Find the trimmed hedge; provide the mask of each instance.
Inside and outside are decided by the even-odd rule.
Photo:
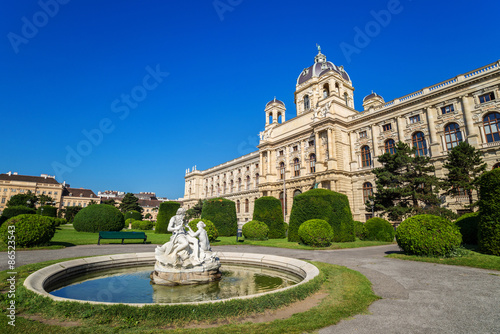
[[[54,218],[31,214],[22,214],[9,219],[0,228],[0,236],[5,243],[7,244],[10,235],[8,227],[14,224],[15,230],[13,233],[17,247],[32,247],[46,244],[51,240],[55,233],[55,225],[53,221]]]
[[[263,222],[257,221],[258,220],[253,220],[244,224],[242,228],[242,233],[245,238],[245,239],[254,240],[268,240],[268,236],[270,232],[270,230],[268,226]]]
[[[267,196],[256,199],[254,206],[253,219],[254,220],[265,223],[269,229],[269,239],[280,239],[286,237],[286,232],[284,224],[282,207],[280,200],[274,197],[270,196]]]
[[[36,211],[36,214],[44,216],[53,217],[57,217],[57,208],[49,205],[39,207]],[[42,209],[43,207],[43,211]]]
[[[500,168],[494,168],[496,169],[483,173],[479,181],[480,188],[479,193],[479,216],[480,218],[478,228],[478,243],[480,251],[486,254],[500,256]]]
[[[355,221],[353,222],[355,237],[362,239],[364,238],[364,223],[359,221]]]
[[[133,218],[135,220],[141,221],[143,217],[143,215],[139,212],[135,210],[131,210],[133,211],[129,211],[124,214],[124,219],[126,220],[130,218]]]
[[[124,216],[117,208],[111,205],[103,204],[94,204],[96,205],[91,205],[79,211],[74,218],[73,222],[73,226],[76,231],[81,232],[117,231],[120,231],[125,227]]]
[[[312,219],[321,219],[327,221],[333,229],[334,235],[334,242],[346,242],[355,241],[355,236],[354,231],[353,220],[347,196],[342,194],[325,189],[313,189],[294,197],[290,220],[288,235],[288,241],[296,242],[300,241],[298,230],[301,224],[306,221]]]
[[[22,214],[35,214],[36,210],[33,208],[29,208],[25,206],[11,206],[13,207],[8,207],[4,209],[1,216],[0,217],[0,225],[1,225],[6,221],[11,218]]]
[[[301,242],[307,245],[315,247],[327,247],[331,245],[334,238],[334,234],[333,229],[327,221],[319,219],[312,219],[307,221],[300,225],[298,232]]]
[[[236,236],[238,227],[237,220],[235,203],[233,201],[222,198],[216,198],[214,199],[206,200],[203,204],[201,219],[203,220],[207,219],[213,222],[218,231],[220,236]]]
[[[462,241],[462,237],[457,226],[448,220],[442,217],[424,214],[411,217],[402,222],[396,229],[396,239],[399,246],[406,254],[428,256],[449,256],[455,249],[459,247]]]
[[[67,223],[66,219],[62,218],[52,217],[53,220],[56,227],[60,226],[61,225],[67,224]]]
[[[149,221],[147,221],[133,220],[131,224],[132,229],[143,230],[152,230],[153,226],[154,226],[153,222]],[[130,217],[129,219],[131,219]]]
[[[377,217],[373,217],[367,221],[364,226],[365,231],[363,239],[366,240],[370,240],[390,242],[394,242],[395,232],[394,228],[387,220]]]
[[[160,204],[158,213],[157,217],[157,221],[155,230],[155,234],[164,234],[168,233],[168,225],[171,218],[176,215],[177,211],[180,207],[180,203],[171,201],[167,201]]]
[[[462,240],[463,244],[467,244],[476,245],[478,244],[478,227],[480,219],[479,212],[475,212],[469,213],[463,215],[454,222],[459,228],[462,235]]]
[[[218,239],[219,233],[213,222],[207,219],[193,219],[188,224],[194,232],[198,232],[198,228],[197,225],[199,221],[203,221],[205,224],[205,229],[207,233],[210,243]]]

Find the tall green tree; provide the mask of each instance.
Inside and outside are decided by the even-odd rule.
[[[189,220],[196,218],[200,218],[201,216],[203,206],[203,202],[200,198],[197,203],[191,208],[186,211],[186,219]]]
[[[47,195],[43,194],[41,194],[38,198],[38,203],[42,206],[46,205],[45,204],[54,202],[53,198]]]
[[[461,143],[448,152],[447,160],[443,166],[448,171],[441,184],[441,188],[446,191],[446,195],[456,196],[465,193],[469,200],[469,205],[466,206],[472,209],[476,204],[473,199],[473,191],[478,192],[479,187],[478,182],[482,173],[486,171],[486,163],[483,162],[482,153],[466,142],[461,142]]]
[[[400,141],[396,145],[396,149],[394,154],[386,153],[380,156],[377,160],[384,166],[376,168],[372,171],[376,177],[376,192],[370,198],[373,204],[367,201],[366,206],[368,211],[372,211],[372,204],[374,207],[374,211],[381,211],[388,216],[390,220],[398,221],[413,213],[423,204],[433,206],[440,204],[438,193],[439,180],[432,174],[436,168],[430,164],[430,158],[425,156],[415,156],[415,149],[410,148],[407,144]]]
[[[100,203],[105,204],[106,204],[114,206],[116,206],[116,201],[113,199],[109,199],[105,200],[101,200],[103,201]]]
[[[38,201],[38,197],[30,191],[26,191],[28,192],[24,194],[17,194],[13,196],[7,201],[6,206],[7,207],[19,206],[23,206],[31,208],[35,208],[36,204]]]
[[[143,209],[138,203],[139,199],[136,197],[131,193],[127,193],[122,200],[122,202],[119,207],[120,211],[124,213],[131,211],[135,211],[134,210],[139,212],[142,213]]]

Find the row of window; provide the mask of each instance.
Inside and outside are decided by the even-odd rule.
[[[500,113],[494,112],[487,115],[483,118],[483,126],[486,137],[487,143],[500,141]],[[445,127],[444,132],[445,145],[447,150],[450,150],[464,140],[459,125],[456,123],[450,123]],[[427,146],[424,134],[421,132],[416,132],[412,137],[412,145],[416,151],[415,150],[415,155],[420,156],[427,155]],[[372,165],[371,152],[369,146],[364,145],[361,149],[361,159],[362,167],[368,167]],[[388,139],[385,143],[385,153],[395,154],[395,141],[392,139]]]
[[[316,155],[314,154],[310,154],[309,157],[309,171],[310,173],[314,173],[316,172],[315,168],[316,160]],[[300,175],[300,160],[296,157],[293,162],[293,165],[294,177],[299,177]],[[285,163],[281,162],[279,166],[280,170],[280,179],[284,179],[285,175]]]
[[[246,190],[250,190],[251,188],[251,180],[250,176],[246,176]],[[242,191],[242,180],[240,177],[237,182],[237,187],[238,191]],[[229,193],[232,193],[234,189],[234,182],[232,179],[229,183]],[[227,191],[227,183],[225,182],[224,181],[222,190],[223,190],[222,194],[225,194]],[[259,184],[259,176],[258,172],[255,176],[255,185],[258,186]],[[211,190],[210,192],[213,197],[214,193],[214,186],[212,185],[210,189]],[[209,190],[208,186],[205,187],[205,192],[208,197]],[[216,186],[217,191],[220,192],[220,186],[218,183]]]
[[[11,192],[15,192],[24,193],[25,191],[25,189],[21,189],[11,188],[10,189]],[[4,192],[8,192],[9,188],[4,188],[3,190]],[[52,195],[52,191],[48,191],[48,195]],[[46,191],[42,191],[42,195],[43,194],[47,194],[47,192]],[[56,191],[55,190],[54,195],[58,195],[58,192]],[[35,192],[38,194],[40,194],[41,193],[40,191]]]
[[[255,169],[258,170],[259,166],[259,165],[257,162],[255,165]],[[246,171],[250,171],[250,166],[246,166]],[[229,171],[231,172],[229,174],[231,178],[233,175],[233,171]],[[241,168],[239,168],[237,174],[240,174],[241,172]],[[222,178],[225,179],[226,177],[226,173],[224,173]],[[209,179],[205,179],[205,182],[208,183]],[[214,179],[214,177],[211,177],[211,181],[215,180]],[[219,175],[216,176],[217,180],[219,179]]]

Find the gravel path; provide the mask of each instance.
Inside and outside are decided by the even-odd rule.
[[[383,257],[388,253],[398,251],[398,247],[394,245],[341,250],[313,251],[239,245],[212,247],[216,250],[271,254],[324,262],[342,265],[361,272],[372,282],[374,291],[382,299],[373,303],[369,309],[370,314],[359,315],[318,331],[322,334],[357,333],[383,334],[392,333],[467,333],[500,333],[500,272],[496,271],[391,259]],[[121,245],[92,245],[78,246],[57,250],[19,251],[16,255],[17,266],[54,259],[84,256],[144,252],[153,252],[156,245]],[[0,270],[7,270],[7,257],[5,251],[0,255],[4,259],[0,264]]]

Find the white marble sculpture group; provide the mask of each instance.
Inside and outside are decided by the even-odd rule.
[[[182,208],[179,208],[176,215],[169,220],[168,231],[173,233],[170,240],[162,246],[158,246],[155,251],[155,255],[156,261],[154,270],[151,275],[152,283],[164,285],[196,284],[210,282],[220,279],[221,275],[219,270],[220,262],[216,255],[211,249],[207,233],[204,229],[205,225],[201,220],[197,225],[198,229],[195,233],[188,225],[186,232],[185,225],[186,223],[184,219],[186,210]]]

